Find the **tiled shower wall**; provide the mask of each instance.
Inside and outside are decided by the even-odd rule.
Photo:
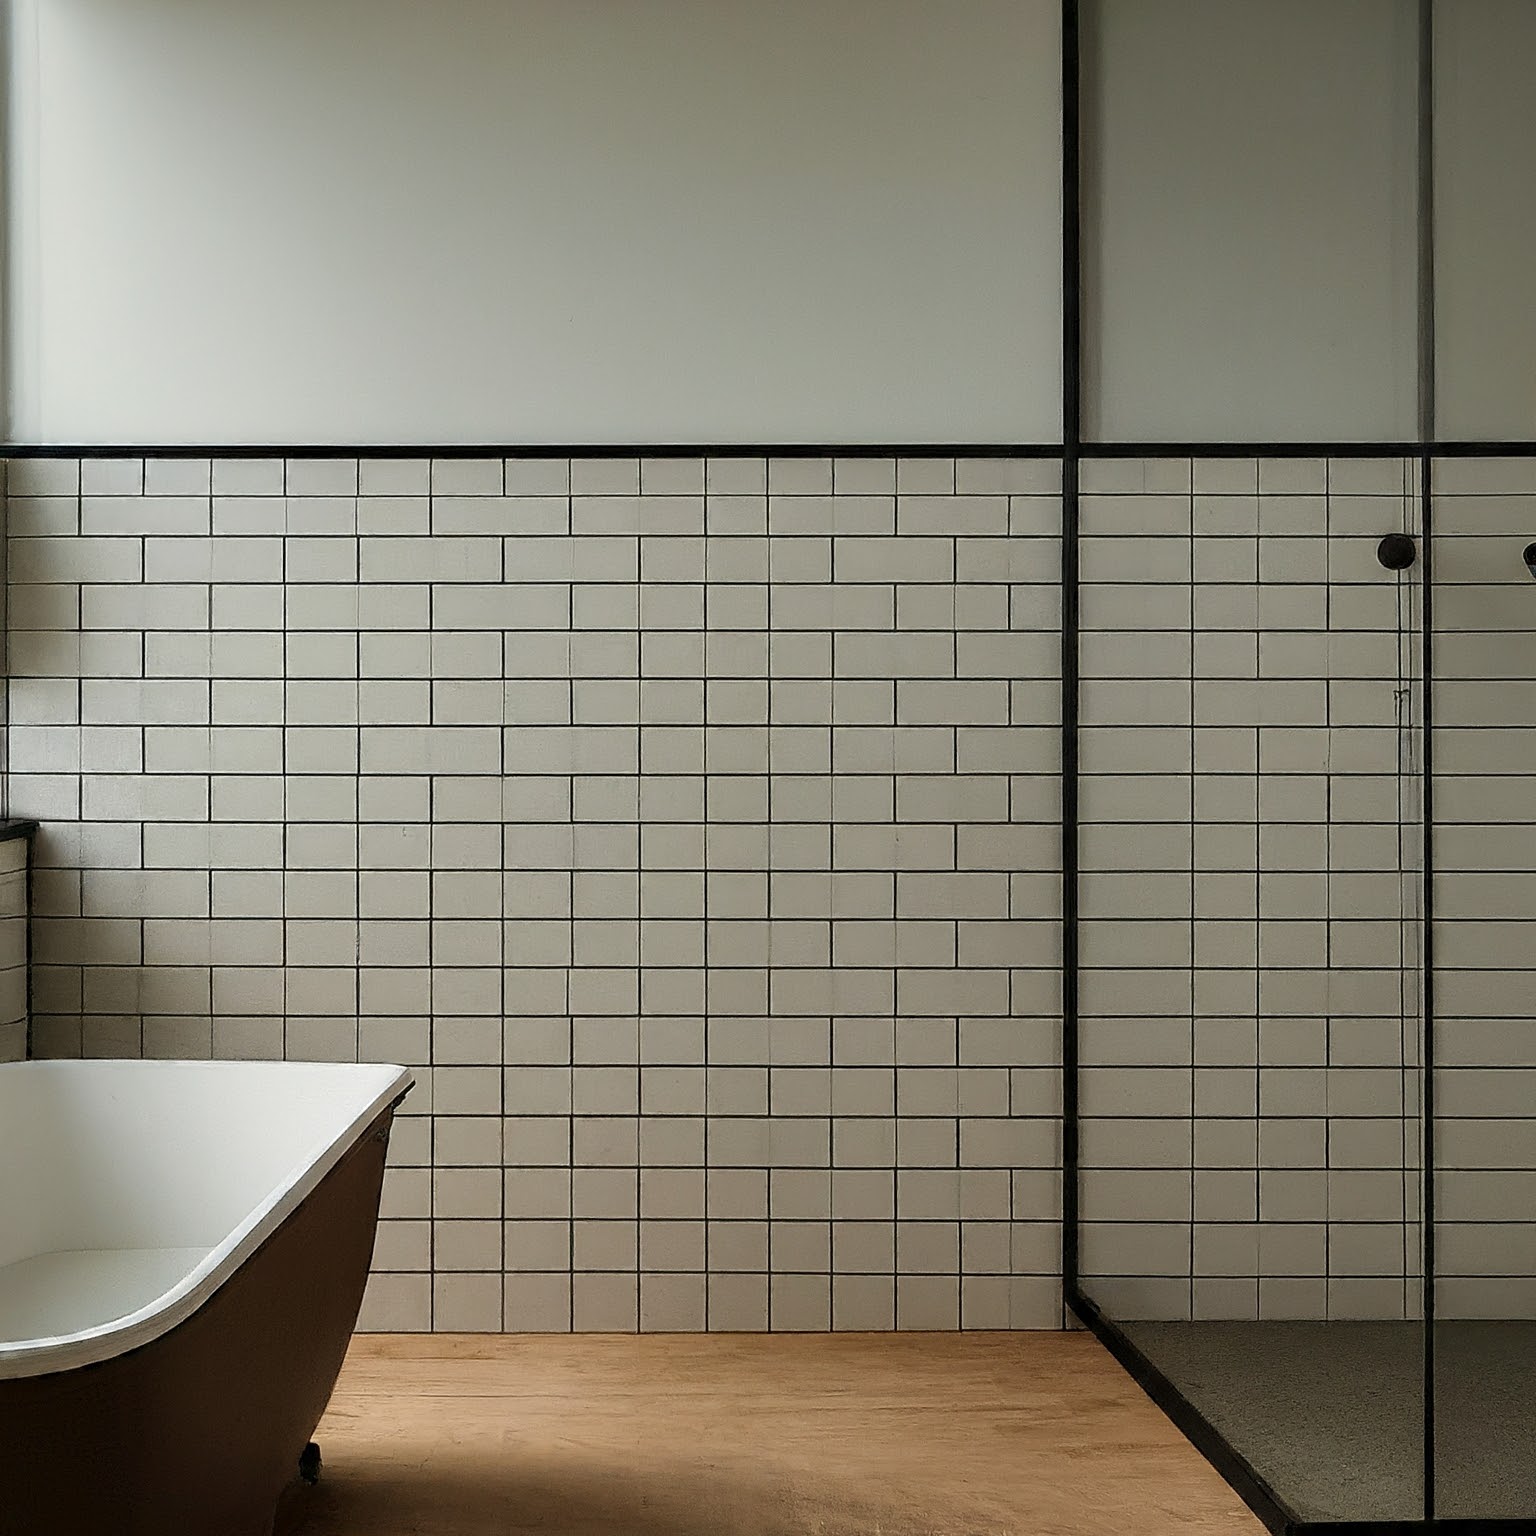
[[[29,1021],[27,936],[29,919],[28,844],[23,838],[8,843],[0,839],[0,1063],[24,1060],[28,1053]],[[0,460],[0,630],[4,629],[7,596],[3,576],[6,557],[6,534],[4,510],[5,463]],[[4,779],[6,767],[6,699],[0,696],[0,784]],[[6,653],[0,638],[0,663]]]
[[[1536,535],[1536,460],[1440,460],[1434,467],[1435,788],[1437,1035],[1437,1297],[1440,1316],[1536,1318],[1536,990],[1531,938],[1536,902],[1536,590],[1521,554]]]
[[[35,1044],[39,1054],[384,1058],[416,1065],[419,1083],[397,1128],[365,1325],[393,1329],[953,1328],[1059,1324],[1059,465],[1048,460],[417,460],[380,459],[15,461],[10,467],[10,813],[37,817]]]
[[[1082,509],[1082,1004],[1084,1285],[1115,1316],[1130,1318],[1404,1317],[1420,1306],[1418,1228],[1422,725],[1421,568],[1394,576],[1375,557],[1382,535],[1419,529],[1417,464],[1399,460],[1131,461],[1085,464]]]

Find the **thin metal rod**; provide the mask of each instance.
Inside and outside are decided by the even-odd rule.
[[[1437,430],[1435,245],[1435,194],[1434,43],[1435,21],[1433,0],[1418,0],[1417,92],[1418,378],[1418,431],[1422,449],[1432,448]]]
[[[1434,788],[1434,614],[1433,456],[1426,452],[1419,462],[1422,516],[1421,603],[1423,690],[1422,897],[1423,1026],[1421,1115],[1422,1119],[1423,1329],[1424,1466],[1425,1520],[1432,1520],[1435,1515],[1437,1394],[1436,1353],[1436,1073]]]
[[[1061,716],[1062,1018],[1063,1194],[1062,1260],[1064,1293],[1069,1298],[1078,1290],[1081,1251],[1079,1193],[1080,1146],[1078,869],[1079,765],[1079,501],[1081,430],[1081,208],[1080,17],[1078,0],[1063,0],[1061,18],[1062,46],[1062,152],[1063,373]]]
[[[1423,1025],[1421,1115],[1422,1244],[1423,1262],[1423,1485],[1425,1522],[1435,1520],[1437,1502],[1436,1235],[1436,1084],[1434,786],[1434,561],[1433,442],[1437,430],[1435,292],[1435,0],[1419,0],[1417,49],[1418,195],[1419,434],[1424,445],[1419,464],[1422,525],[1421,602],[1423,692],[1422,899]]]

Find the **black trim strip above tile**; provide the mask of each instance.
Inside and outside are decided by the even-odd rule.
[[[1447,458],[1536,458],[1536,442],[1525,440],[1490,441],[1489,442],[1459,441],[1442,442],[1425,445],[1432,457]]]
[[[263,459],[477,459],[858,458],[1006,458],[1059,459],[1062,446],[1052,443],[924,443],[784,444],[762,443],[673,444],[340,444],[336,445],[248,444],[16,444],[0,447],[0,457],[16,459],[129,458]]]
[[[1031,443],[655,444],[335,444],[15,444],[0,446],[0,460],[159,458],[230,459],[536,459],[849,458],[880,459],[1002,458],[1052,460],[1074,455],[1082,460],[1175,459],[1419,458],[1425,453],[1441,458],[1536,458],[1536,440],[1460,441],[1439,442],[1231,441]]]
[[[1140,459],[1215,458],[1219,459],[1352,458],[1416,458],[1423,450],[1423,444],[1409,441],[1388,443],[1325,442],[1189,442],[1158,443],[1133,442],[1119,443],[1085,443],[1080,451],[1084,459]]]

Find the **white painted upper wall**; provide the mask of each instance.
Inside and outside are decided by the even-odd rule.
[[[1090,0],[1085,7],[1085,431],[1096,440],[1389,441],[1417,436],[1416,59],[1415,6],[1406,0]]]
[[[324,0],[14,0],[10,202],[12,261],[8,428],[12,441],[153,444],[1031,441],[1060,436],[1059,6],[1052,0]]]
[[[1536,438],[1536,82],[1536,5],[1529,0],[1449,0],[1436,8],[1436,316],[1438,429],[1440,437],[1482,440]]]

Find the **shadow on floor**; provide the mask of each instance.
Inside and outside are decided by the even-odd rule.
[[[318,1487],[291,1486],[281,1504],[273,1536],[367,1536],[383,1530],[421,1536],[728,1536],[959,1536],[995,1536],[972,1522],[953,1524],[892,1504],[882,1507],[821,1481],[769,1480],[723,1466],[702,1477],[696,1469],[654,1468],[639,1472],[608,1465],[524,1466],[510,1452],[505,1469],[487,1468],[483,1459],[450,1461],[414,1468],[398,1465],[328,1469]]]

